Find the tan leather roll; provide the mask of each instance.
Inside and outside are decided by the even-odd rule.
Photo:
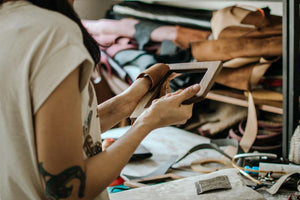
[[[160,63],[156,63],[158,64],[155,64],[140,74],[139,74],[137,78],[140,78],[145,77],[149,78],[151,82],[151,86],[150,89],[154,88],[166,75],[170,70],[168,65],[166,64]]]
[[[223,61],[239,57],[250,57],[265,56],[263,57],[282,56],[282,39],[281,35],[276,37],[264,38],[232,38],[213,40],[208,40],[200,42],[195,42],[191,43],[193,57],[198,61],[210,61],[221,60]]]
[[[274,26],[270,27],[266,27],[258,29],[251,28],[247,27],[237,26],[230,26],[223,29],[218,38],[220,39],[223,38],[235,38],[239,37],[258,38],[262,38],[274,36],[281,36],[282,34],[282,24],[281,24]]]

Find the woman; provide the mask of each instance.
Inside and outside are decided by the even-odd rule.
[[[89,82],[92,70],[99,59],[99,51],[97,45],[82,26],[72,7],[73,0],[1,0],[0,5],[0,39],[1,43],[0,58],[0,128],[0,153],[1,157],[0,178],[0,199],[107,199],[106,187],[118,176],[143,138],[154,129],[168,125],[184,123],[192,114],[192,105],[180,105],[183,101],[190,98],[199,91],[199,86],[192,87],[166,96],[154,102],[152,106],[143,113],[126,133],[105,151],[101,151],[101,140],[100,133],[112,127],[124,118],[130,116],[140,99],[150,87],[150,81],[146,78],[141,78],[135,81],[130,88],[119,95],[99,105],[96,104],[96,98],[92,87]]]

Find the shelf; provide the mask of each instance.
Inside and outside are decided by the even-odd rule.
[[[185,7],[190,3],[197,2],[195,3],[204,2],[255,2],[267,2],[267,4],[271,4],[273,2],[280,2],[281,4],[283,32],[283,54],[282,58],[283,62],[283,89],[282,87],[283,100],[280,105],[271,103],[267,104],[261,103],[256,101],[257,108],[266,111],[274,113],[282,114],[283,118],[282,156],[287,159],[288,157],[290,147],[289,143],[296,127],[298,126],[300,117],[299,107],[300,85],[300,67],[299,69],[300,62],[299,58],[300,53],[299,44],[300,37],[299,32],[300,26],[299,9],[300,0],[264,0],[260,1],[256,0],[233,0],[229,1],[219,0],[200,0],[196,1],[188,0],[181,4]],[[244,107],[248,107],[248,102],[243,95],[239,97],[230,95],[221,94],[215,91],[211,91],[205,98],[239,105]],[[163,1],[155,0],[143,0],[144,2],[153,3],[160,3]],[[177,4],[175,1],[173,5]],[[165,3],[169,5],[169,2]]]
[[[207,94],[206,99],[208,99],[222,102],[236,105],[244,107],[248,107],[248,102],[246,98],[243,94],[226,90],[212,90]],[[261,110],[278,114],[283,114],[282,102],[272,101],[268,101],[267,104],[265,100],[264,102],[258,100],[254,100],[257,108]]]

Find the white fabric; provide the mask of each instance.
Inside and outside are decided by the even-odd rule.
[[[26,1],[13,1],[5,3],[0,6],[0,64],[0,139],[0,156],[1,160],[0,169],[0,199],[20,199],[24,200],[31,199],[45,199],[44,192],[42,187],[38,169],[38,162],[36,156],[33,116],[59,84],[76,68],[82,64],[80,83],[80,87],[82,95],[83,139],[94,150],[94,154],[100,152],[99,148],[94,148],[101,146],[100,129],[99,121],[96,117],[96,98],[92,86],[89,82],[93,66],[93,61],[83,44],[81,31],[77,25],[69,19],[59,13],[39,8]],[[95,199],[107,199],[106,190],[103,196]],[[84,156],[86,159],[86,149],[87,145],[84,145]]]

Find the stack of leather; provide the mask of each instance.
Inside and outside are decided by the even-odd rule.
[[[282,24],[280,16],[271,15],[269,9],[258,9],[254,11],[242,7],[232,6],[214,12],[211,22],[213,36],[213,40],[208,40],[197,42],[192,42],[191,45],[193,57],[199,61],[216,60],[220,60],[224,61],[223,66],[224,68],[215,81],[229,87],[242,90],[251,90],[260,80],[269,67],[282,56]]]
[[[101,54],[101,74],[107,81],[112,91],[116,94],[121,93],[123,88],[131,84],[140,73],[156,63],[177,63],[190,62],[194,60],[189,47],[190,42],[206,40],[211,33],[210,28],[210,22],[212,14],[212,10],[187,9],[140,2],[123,2],[113,5],[111,10],[108,11],[105,19],[95,20],[84,20],[83,23],[88,30],[94,37],[95,40],[100,44]],[[190,84],[190,77],[178,77],[171,86],[173,91]],[[119,82],[122,88],[115,84]],[[152,14],[155,18],[148,17]],[[151,36],[153,32],[155,36]]]
[[[269,152],[278,152],[281,148],[281,124],[275,125],[270,121],[260,121],[254,103],[258,100],[266,102],[271,101],[282,102],[282,96],[281,91],[277,88],[275,92],[271,87],[265,88],[263,83],[269,83],[269,79],[264,77],[267,71],[272,71],[272,67],[278,65],[282,55],[282,17],[270,14],[270,9],[266,8],[255,8],[247,6],[238,6],[234,5],[214,12],[211,21],[212,36],[209,40],[194,42],[190,44],[193,57],[198,61],[219,60],[223,60],[223,68],[216,80],[217,83],[229,90],[239,91],[247,96],[249,104],[247,120],[231,128],[229,132],[230,137],[239,140],[241,148],[246,152],[252,151]]]
[[[199,9],[179,8],[172,6],[157,4],[147,3],[139,1],[124,1],[114,5],[109,13],[111,17],[117,18],[132,17],[140,19],[144,19],[170,24],[183,26],[187,27],[198,28],[210,29],[210,22],[212,15],[212,10],[203,9]]]
[[[272,15],[269,9],[252,9],[235,6],[228,7],[217,11],[194,11],[180,8],[180,12],[169,7],[164,10],[165,6],[157,5],[147,5],[140,2],[124,2],[112,6],[113,16],[109,13],[112,20],[104,21],[103,31],[98,29],[103,37],[94,37],[101,44],[109,44],[100,46],[102,52],[101,57],[101,73],[105,78],[115,94],[122,92],[140,73],[155,63],[173,63],[199,61],[223,60],[223,68],[216,80],[216,82],[227,87],[244,91],[251,91],[254,98],[261,97],[261,92],[257,97],[253,92],[259,84],[268,82],[262,80],[267,71],[279,60],[282,54],[282,30],[281,17]],[[221,123],[217,130],[213,129],[215,122],[210,118],[209,122],[205,121],[205,125],[196,129],[204,135],[211,136],[229,127]],[[176,83],[184,83],[191,77],[177,77],[170,85],[173,90],[180,86]],[[237,117],[229,122],[231,127],[238,120],[245,118],[247,114],[243,108],[238,117],[236,112],[231,112]],[[159,37],[151,41],[151,34],[158,30],[162,31]],[[180,16],[184,21],[165,21],[162,19],[177,19],[183,10],[185,16]],[[155,18],[144,21],[146,16],[157,16]],[[103,38],[110,38],[109,42],[103,42]],[[190,25],[189,22],[201,22],[202,25],[195,23]],[[153,15],[147,15],[151,12],[160,12]],[[268,95],[269,99],[277,95]],[[222,117],[217,121],[226,121]],[[136,12],[126,12],[132,9]],[[146,13],[138,16],[137,13]],[[255,112],[252,116],[257,117]],[[124,24],[129,26],[118,26]],[[262,94],[269,94],[264,91]],[[157,18],[162,16],[165,18]],[[264,100],[268,100],[265,96]]]

